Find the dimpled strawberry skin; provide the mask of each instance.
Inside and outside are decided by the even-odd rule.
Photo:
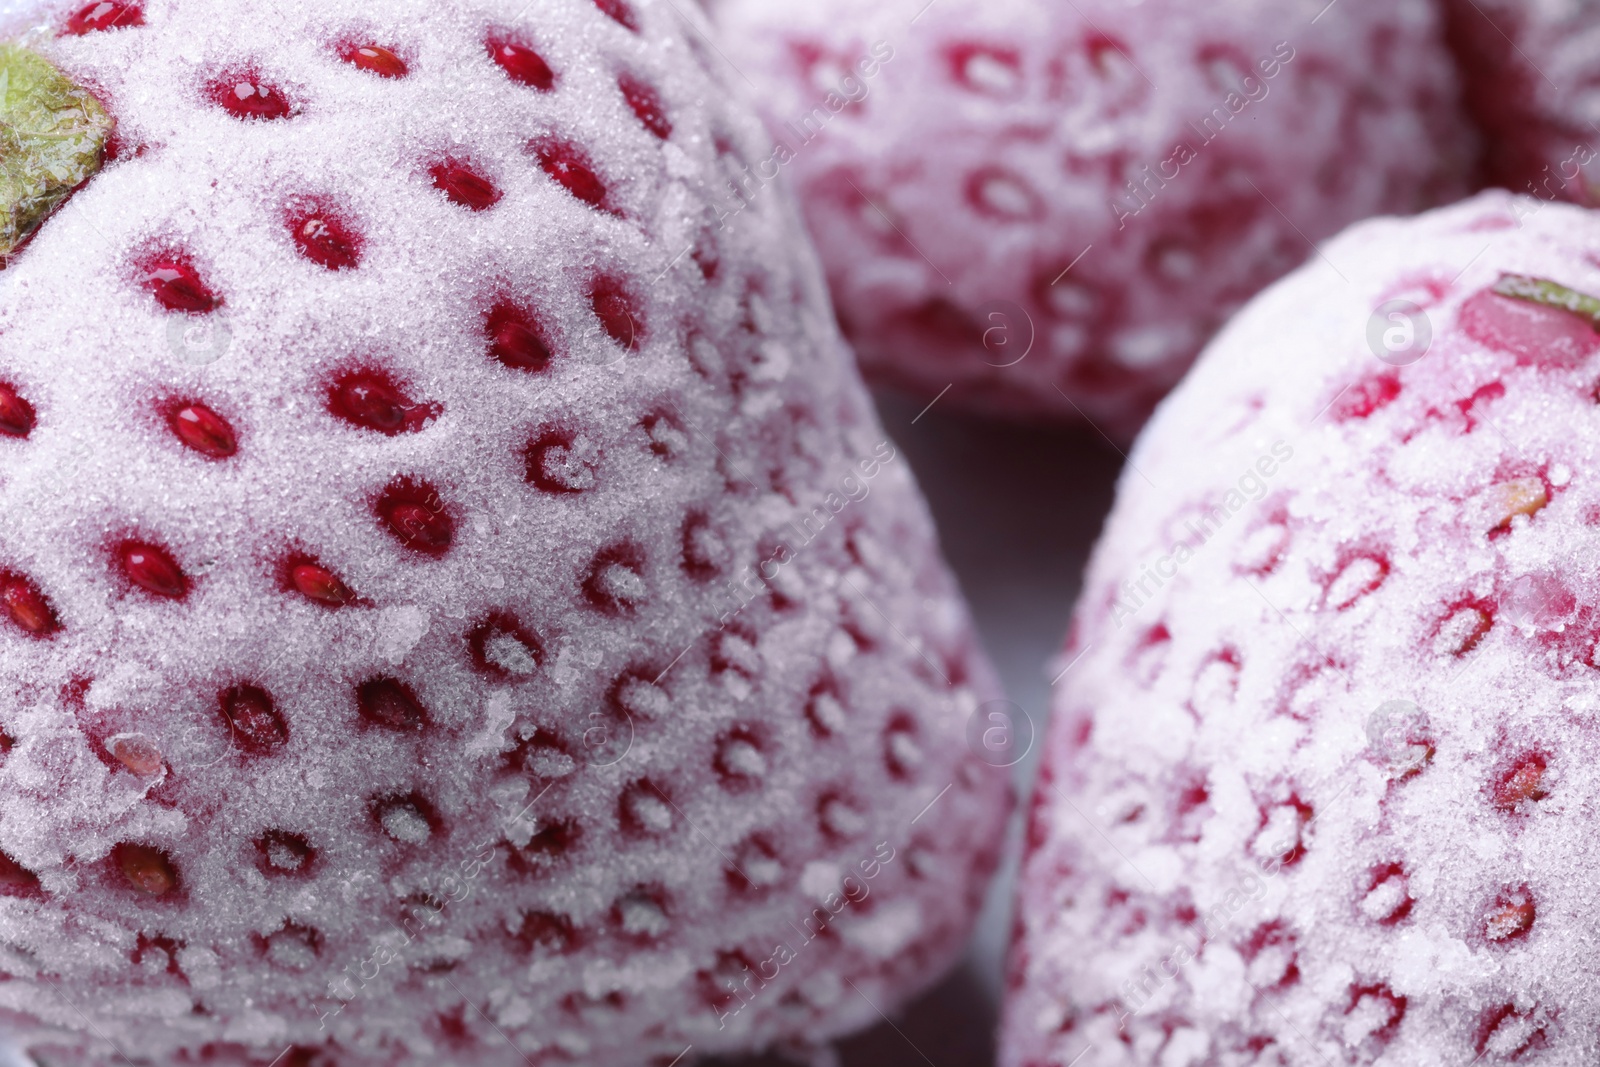
[[[775,197],[720,230],[711,206],[727,174],[766,150],[759,120],[735,104],[697,29],[662,1],[465,4],[153,0],[62,9],[29,42],[101,98],[119,123],[113,155],[0,276],[0,1020],[43,1063],[637,1064],[825,1039],[865,1024],[934,979],[959,951],[993,864],[1009,786],[966,747],[967,719],[994,689],[905,462],[885,437],[828,314],[824,285],[789,201]]]
[[[1591,206],[1600,201],[1600,131],[1596,130],[1592,96],[1597,85],[1593,39],[1600,30],[1600,5],[1588,0],[1566,3],[1525,3],[1514,0],[1442,0],[1448,37],[1461,69],[1465,102],[1483,134],[1482,178],[1487,182],[1546,200],[1561,199]]]
[[[1526,217],[1531,201],[1489,193],[1416,219],[1367,221],[1324,247],[1326,255],[1262,294],[1227,328],[1146,429],[1093,563],[1069,643],[1030,827],[1003,1032],[1005,1066],[1531,1063],[1576,1067],[1594,1062],[1600,1012],[1593,890],[1600,620],[1600,483],[1599,336],[1591,319],[1495,291],[1520,274],[1600,297],[1600,220],[1561,204]],[[1409,300],[1430,323],[1426,354],[1380,363],[1367,341],[1374,307]],[[1407,327],[1383,317],[1398,351]]]
[[[953,384],[945,402],[1007,414],[1093,420],[1114,435],[1129,436],[1232,310],[1310,254],[1310,244],[1369,214],[1413,211],[1456,194],[1463,144],[1455,113],[1456,86],[1427,0],[1344,0],[1313,22],[1326,3],[1241,0],[1197,5],[1176,0],[1058,4],[969,0],[870,4],[855,0],[720,0],[712,6],[731,58],[759,86],[770,127],[793,153],[741,178],[749,199],[765,196],[773,172],[791,174],[827,269],[839,316],[870,377],[932,397]],[[742,199],[730,191],[725,210],[736,211]]]

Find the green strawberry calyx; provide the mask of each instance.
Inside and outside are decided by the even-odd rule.
[[[16,43],[0,43],[0,266],[26,242],[67,198],[100,170],[115,121],[94,96],[37,53]]]

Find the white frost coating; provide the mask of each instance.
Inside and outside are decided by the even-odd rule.
[[[1003,1039],[1005,1067],[1153,1067],[1170,1062],[1253,1065],[1516,1063],[1587,1067],[1600,1057],[1600,956],[1596,949],[1595,839],[1600,783],[1594,688],[1600,680],[1600,403],[1600,335],[1585,318],[1491,292],[1506,272],[1539,277],[1600,298],[1600,216],[1495,192],[1412,220],[1370,220],[1323,247],[1323,256],[1257,298],[1220,336],[1141,436],[1092,564],[1063,660],[1079,659],[1060,684],[1022,886],[1021,929]],[[1374,310],[1407,299],[1412,314]],[[1429,335],[1421,355],[1403,341]]]
[[[53,5],[47,0],[0,0],[0,32],[10,33],[20,28],[29,26],[40,20],[46,11],[53,6],[60,7],[60,3]]]
[[[842,879],[842,873],[838,864],[822,861],[813,861],[804,867],[799,880],[799,886],[802,892],[814,900],[820,901],[839,890]]]
[[[922,925],[922,920],[917,902],[907,900],[899,900],[880,907],[870,917],[860,918],[852,916],[842,923],[842,936],[848,941],[859,946],[883,961],[892,959],[913,941]]]
[[[769,195],[779,171],[799,190],[846,330],[870,376],[933,396],[955,383],[942,403],[1095,422],[1129,437],[1218,327],[1250,296],[1307,257],[1312,242],[1373,214],[1413,211],[1464,192],[1470,146],[1457,113],[1455,80],[1430,0],[1144,0],[716,0],[710,6],[731,60],[757,85],[780,151],[731,176],[754,203]],[[736,213],[743,201],[730,188],[721,209]]]
[[[0,622],[0,935],[0,1012],[45,1063],[120,1063],[99,1032],[140,1062],[281,1062],[308,1067],[332,1039],[340,1065],[552,1063],[566,1050],[593,1067],[619,1067],[825,1040],[870,1020],[845,978],[885,1009],[932,982],[959,952],[999,846],[1007,776],[974,763],[965,746],[966,715],[995,690],[903,459],[886,439],[833,325],[822,280],[789,200],[774,196],[718,228],[723,175],[767,153],[767,138],[679,3],[627,0],[636,33],[588,0],[480,2],[148,0],[143,26],[39,40],[55,61],[102,96],[119,122],[120,152],[2,273],[0,378],[38,413],[26,439],[0,435],[0,581],[35,585],[61,623],[47,638],[25,633],[14,600]],[[809,863],[858,873],[881,850],[942,863],[880,862],[853,919],[900,915],[892,959],[841,937],[819,938],[753,998],[732,994],[731,960],[762,961],[817,904],[798,884]],[[391,437],[330,412],[330,383],[352,368],[384,370],[432,414]],[[453,527],[437,559],[405,547],[375,512],[385,488],[404,476],[432,485]],[[362,240],[358,266],[331,272],[299,254],[284,217],[291,199],[324,197]],[[157,245],[183,251],[224,302],[210,315],[166,312],[140,282],[141,259]],[[490,356],[485,314],[501,299],[526,309],[549,334],[549,366],[515,370]],[[126,582],[113,556],[130,536],[162,546],[192,582],[182,601],[157,597]],[[551,179],[528,146],[554,135],[582,149],[616,211],[595,210]],[[287,119],[240,121],[209,100],[207,82],[250,72],[297,108]],[[169,403],[206,403],[236,431],[237,454],[212,460],[179,442],[165,414]],[[555,72],[550,92],[511,82],[484,46],[490,29],[513,29]],[[446,156],[472,165],[502,196],[482,213],[448,201],[428,174]],[[591,291],[600,276],[618,282],[639,346],[628,352],[604,331]],[[311,602],[290,584],[302,555],[333,571],[356,598],[340,607]],[[352,39],[393,47],[411,68],[384,80],[340,60]],[[621,91],[624,73],[661,97],[654,133]],[[931,795],[954,783],[935,813],[911,825]]]
[[[427,613],[416,605],[400,605],[384,609],[378,613],[374,653],[390,664],[401,664],[427,633],[429,622]],[[497,644],[489,656],[493,662],[499,662],[492,653],[499,650]]]

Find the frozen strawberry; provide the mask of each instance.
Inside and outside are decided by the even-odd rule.
[[[1595,63],[1594,35],[1600,32],[1600,6],[1586,0],[1570,3],[1528,3],[1517,0],[1443,0],[1448,36],[1460,66],[1465,101],[1483,136],[1482,180],[1546,201],[1564,200],[1592,206],[1600,202],[1600,132],[1595,128],[1594,94],[1600,87],[1600,68]]]
[[[792,203],[775,196],[718,230],[719,175],[760,154],[766,138],[678,8],[662,0],[549,5],[171,0],[53,9],[51,24],[5,55],[7,113],[60,119],[50,144],[8,141],[0,169],[42,181],[0,187],[17,232],[35,231],[0,274],[0,974],[0,1017],[37,1063],[641,1065],[820,1042],[868,1023],[936,978],[960,951],[996,854],[1008,786],[967,749],[966,726],[993,687],[905,462],[883,435],[835,328]],[[119,149],[105,163],[66,117],[87,87],[116,120]]]
[[[1012,414],[1092,420],[1114,435],[1129,435],[1233,309],[1311,253],[1311,244],[1370,214],[1410,211],[1456,194],[1466,162],[1450,66],[1429,0],[1345,0],[1335,5],[1242,0],[1197,5],[1179,0],[1087,0],[1077,3],[971,0],[877,4],[862,0],[713,0],[728,55],[758,88],[777,147],[732,177],[721,211],[731,217],[764,198],[781,172],[798,188],[830,279],[840,319],[872,378],[954,404]]]
[[[1325,246],[1321,257],[1249,304],[1147,427],[1090,570],[1067,650],[1030,831],[1001,1062],[1009,1067],[1086,1065],[1585,1062],[1600,1016],[1584,976],[1596,972],[1594,815],[1600,800],[1594,690],[1600,679],[1600,487],[1594,457],[1600,448],[1599,216],[1560,204],[1527,217],[1530,201],[1495,192],[1412,220],[1368,221]]]

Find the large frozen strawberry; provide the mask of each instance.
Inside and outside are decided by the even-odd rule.
[[[1259,297],[1221,336],[1151,423],[1134,454],[1077,614],[1031,825],[1002,1061],[1007,1067],[1535,1063],[1575,1067],[1594,1062],[1600,1003],[1595,886],[1600,639],[1600,332],[1600,217],[1551,205],[1518,229],[1529,203],[1495,192],[1413,221],[1370,221],[1325,247],[1326,256]]]
[[[1483,132],[1483,179],[1546,201],[1560,199],[1590,205],[1600,202],[1600,63],[1596,46],[1600,38],[1600,4],[1590,0],[1443,0],[1447,31],[1461,68],[1464,95],[1472,116]]]
[[[1311,252],[1311,243],[1371,214],[1413,210],[1458,187],[1449,172],[1462,169],[1452,74],[1428,0],[1296,0],[1081,2],[715,0],[728,58],[759,88],[778,147],[735,178],[721,209],[732,216],[765,198],[780,172],[796,183],[827,269],[841,320],[871,376],[953,403],[1004,412],[1091,419],[1117,434],[1130,434],[1229,313]]]
[[[829,1037],[868,1021],[935,977],[959,949],[995,852],[1006,784],[967,752],[966,724],[990,683],[906,467],[870,412],[789,201],[774,195],[720,229],[714,211],[727,176],[765,151],[760,123],[733,103],[698,28],[658,0],[498,2],[109,0],[59,12],[27,43],[64,75],[34,78],[30,113],[55,114],[84,88],[117,120],[106,166],[4,249],[0,313],[0,1019],[42,1063],[643,1064]]]

